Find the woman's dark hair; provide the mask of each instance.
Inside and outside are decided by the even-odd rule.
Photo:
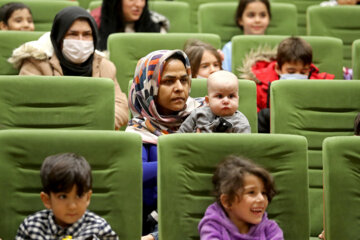
[[[28,9],[28,10],[32,16],[32,14],[31,9],[26,5],[22,3],[18,2],[9,2],[11,3],[4,4],[4,5],[0,7],[0,21],[2,21],[7,25],[8,25],[8,21],[11,16],[12,15],[14,11],[21,9]]]
[[[249,3],[256,2],[262,2],[266,7],[269,17],[269,19],[271,19],[271,15],[270,4],[269,0],[240,0],[236,11],[235,18],[235,22],[237,26],[241,29],[243,29],[243,25],[242,27],[239,23],[239,19],[241,19],[246,8]]]
[[[201,60],[205,51],[209,51],[210,52],[214,55],[218,62],[221,70],[221,68],[222,62],[221,57],[217,50],[210,44],[201,41],[196,39],[189,39],[186,43],[185,42],[184,51],[188,57],[190,62],[192,77],[197,77],[201,62]]]
[[[120,32],[125,32],[125,24],[123,10],[122,5],[122,0],[103,0],[101,11],[101,21],[99,31],[100,38],[99,45],[99,49],[103,50],[107,49],[107,40],[109,35],[113,33]],[[151,18],[149,9],[148,8],[148,0],[146,0],[145,6],[139,20],[135,22],[135,32],[160,32],[160,25],[155,23]]]
[[[354,134],[358,136],[360,136],[360,112],[359,112],[356,117],[354,123]]]
[[[51,192],[55,193],[62,192],[70,192],[72,188],[75,184],[77,187],[77,195],[80,196],[92,189],[92,181],[91,168],[89,164],[84,157],[81,156],[74,153],[60,153],[62,154],[53,155],[46,157],[42,165],[40,173],[44,193],[50,194]]]
[[[229,205],[234,201],[235,197],[238,193],[243,191],[244,183],[244,178],[246,174],[251,174],[256,176],[260,178],[263,182],[267,197],[270,203],[276,192],[274,185],[274,181],[272,177],[267,170],[255,164],[249,160],[236,156],[228,156],[218,165],[212,179],[212,182],[214,186],[214,193],[217,203],[221,205],[220,196],[225,193],[228,197]]]

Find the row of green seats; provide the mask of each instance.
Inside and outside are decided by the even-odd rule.
[[[284,232],[285,239],[301,240],[309,238],[308,161],[307,139],[301,136],[277,134],[173,134],[159,137],[158,146],[158,186],[159,234],[162,239],[176,240],[185,239],[199,239],[197,225],[208,205],[215,201],[211,194],[212,188],[211,177],[216,165],[227,155],[238,155],[250,159],[268,169],[275,179],[277,193],[267,210],[270,218],[275,219]],[[20,223],[26,216],[44,208],[40,200],[41,184],[39,174],[41,163],[46,156],[64,152],[75,152],[85,157],[91,165],[93,174],[93,194],[89,209],[104,217],[118,234],[120,239],[140,239],[141,231],[142,174],[141,151],[142,142],[140,136],[133,133],[93,130],[72,131],[64,130],[2,130],[0,134],[0,185],[1,201],[0,237],[4,239],[13,238]],[[359,177],[360,152],[359,147],[360,137],[332,137],[325,140],[323,146],[325,197],[325,227],[327,239],[356,239],[360,215],[356,210],[360,200],[358,187]]]
[[[309,190],[309,199],[311,227],[310,235],[315,239],[322,230],[323,208],[323,164],[322,159],[323,147],[322,149],[324,139],[328,137],[339,136],[350,136],[354,134],[353,128],[355,117],[360,110],[360,95],[358,94],[360,90],[360,81],[328,80],[296,80],[292,81],[276,81],[272,83],[270,93],[270,123],[271,133],[278,134],[292,134],[306,137],[308,144]],[[352,239],[348,238],[340,237],[335,239]]]

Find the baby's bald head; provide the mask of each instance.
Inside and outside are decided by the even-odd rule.
[[[208,77],[207,84],[208,94],[212,91],[216,90],[219,86],[231,85],[232,86],[235,88],[236,88],[236,93],[238,90],[238,79],[235,74],[234,74],[231,72],[223,70],[221,70],[213,73]]]

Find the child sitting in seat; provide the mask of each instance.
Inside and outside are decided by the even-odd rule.
[[[182,124],[178,132],[218,132],[241,133],[250,133],[250,126],[248,121],[244,114],[237,110],[239,97],[238,94],[238,79],[233,73],[222,70],[212,73],[207,80],[208,94],[205,98],[205,102],[209,105],[204,107],[193,110],[187,119]]]
[[[71,153],[66,153],[49,156],[45,159],[42,165],[40,172],[43,190],[40,194],[41,199],[46,209],[29,216],[22,223],[17,231],[16,240],[27,239],[95,239],[117,240],[118,236],[104,219],[93,213],[87,210],[92,192],[92,179],[90,166],[84,157]]]
[[[334,79],[335,75],[326,73],[319,73],[319,69],[312,63],[312,46],[304,40],[298,37],[290,37],[281,41],[277,49],[277,53],[275,54],[264,53],[261,49],[251,53],[247,56],[242,68],[238,68],[241,73],[239,77],[245,79],[249,79],[255,81],[257,86],[257,111],[259,112],[258,122],[259,132],[266,133],[270,132],[269,121],[269,96],[270,86],[273,81],[284,79]],[[258,111],[265,109],[262,113]]]
[[[22,3],[16,2],[10,2],[0,7],[0,30],[6,30],[29,31],[34,31],[35,29],[31,11],[29,7],[26,5]]]
[[[218,50],[215,49],[211,44],[195,39],[189,39],[185,44],[184,51],[188,57],[190,62],[192,77],[195,78],[208,78],[210,74],[217,71],[222,70],[222,59],[221,55]]]
[[[213,176],[212,180],[216,202],[210,205],[207,209],[204,216],[198,226],[201,240],[210,240],[214,239],[221,240],[240,240],[255,239],[264,240],[268,239],[275,240],[284,240],[282,231],[276,222],[267,218],[266,208],[275,194],[273,178],[265,169],[239,157],[233,156],[229,156],[222,162],[218,166]]]

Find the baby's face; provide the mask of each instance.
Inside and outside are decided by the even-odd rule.
[[[208,91],[207,103],[209,104],[210,108],[215,115],[222,117],[226,116],[230,116],[234,114],[238,108],[238,98],[239,100],[238,91],[238,85],[237,81],[232,81],[225,80],[221,81],[214,81]]]

